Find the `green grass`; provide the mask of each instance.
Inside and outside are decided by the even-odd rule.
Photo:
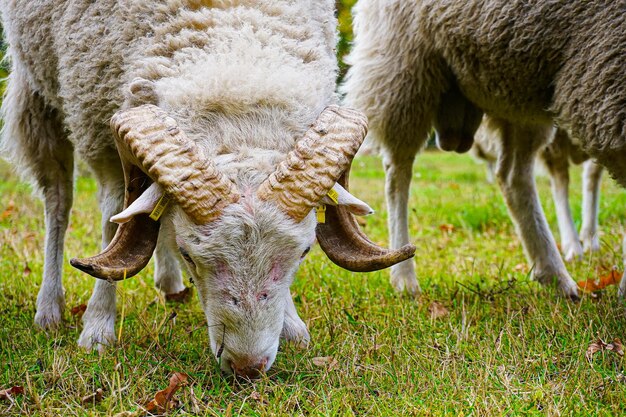
[[[588,346],[595,338],[624,340],[625,316],[613,286],[596,299],[585,297],[578,304],[563,300],[555,290],[530,281],[522,250],[497,187],[485,182],[483,168],[467,156],[426,152],[416,163],[411,199],[411,235],[418,248],[416,263],[423,296],[418,300],[396,295],[388,282],[388,271],[357,275],[338,269],[316,248],[302,266],[292,289],[300,314],[309,326],[313,342],[305,351],[284,345],[267,377],[250,384],[223,378],[210,352],[204,318],[196,297],[188,305],[166,304],[151,285],[152,265],[138,276],[119,285],[118,314],[124,309],[120,342],[102,355],[83,351],[75,345],[82,325],[68,310],[87,301],[94,280],[66,265],[64,275],[67,305],[64,328],[50,335],[33,328],[35,301],[43,264],[43,223],[41,203],[31,195],[30,187],[19,182],[6,165],[0,165],[0,389],[22,384],[27,392],[12,404],[0,400],[0,415],[112,415],[137,409],[167,384],[171,372],[186,372],[191,383],[176,394],[183,406],[169,415],[576,415],[622,415],[626,410],[626,381],[623,358],[611,352],[596,353],[591,364],[584,357]],[[603,180],[601,208],[602,251],[568,267],[576,280],[589,278],[598,264],[621,265],[620,243],[626,195],[608,179]],[[80,175],[66,249],[66,258],[97,253],[100,237],[94,180]],[[383,174],[377,159],[366,157],[355,161],[352,191],[379,211],[367,220],[366,231],[376,242],[387,242],[386,217],[383,195]],[[539,187],[550,224],[557,229],[547,178],[539,177]],[[577,169],[572,190],[573,208],[580,222],[580,175]],[[432,319],[427,307],[436,299],[450,310],[448,317]],[[106,392],[99,404],[81,404],[81,398],[99,388]],[[311,359],[331,355],[337,362],[333,367],[317,367]],[[455,226],[451,233],[440,230],[442,223]]]

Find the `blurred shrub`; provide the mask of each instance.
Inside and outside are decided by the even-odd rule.
[[[339,76],[339,80],[341,80],[345,74],[347,67],[343,59],[345,55],[349,52],[350,46],[353,38],[352,25],[352,17],[351,10],[357,0],[336,0],[336,5],[338,20],[339,39],[337,47],[337,54],[339,61],[339,65],[340,71]]]

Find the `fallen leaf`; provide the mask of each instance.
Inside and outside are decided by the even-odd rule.
[[[597,340],[591,343],[590,344],[585,354],[586,359],[591,362],[594,354],[598,352],[603,350],[612,351],[620,356],[624,356],[624,351],[622,343],[619,338],[615,338],[612,343],[607,343],[600,339]]]
[[[442,304],[436,301],[434,301],[429,305],[428,310],[430,313],[431,319],[436,319],[445,317],[449,314],[449,310]]]
[[[24,387],[20,386],[13,386],[13,387],[6,389],[4,389],[0,390],[0,400],[7,400],[12,401],[13,397],[24,394]]]
[[[192,289],[189,287],[185,287],[183,290],[177,293],[164,295],[166,296],[165,297],[166,301],[170,301],[174,302],[183,303],[187,302],[190,298],[192,294]]]
[[[174,394],[181,386],[185,385],[188,379],[187,374],[176,372],[170,378],[169,386],[167,388],[156,393],[154,399],[147,403],[144,407],[149,413],[161,413],[178,406],[178,400],[174,398]]]
[[[592,292],[599,291],[607,287],[607,286],[619,284],[622,274],[615,269],[611,269],[607,274],[601,276],[597,279],[589,278],[591,279],[579,281],[577,284],[580,289],[586,292]]]
[[[25,265],[23,271],[23,275],[26,276],[30,275],[32,271],[28,264],[29,263],[25,263]]]
[[[325,357],[316,357],[312,359],[312,363],[316,366],[321,367],[325,367],[329,369],[332,369],[338,365],[338,361],[333,357],[331,356],[327,356]]]
[[[517,272],[522,272],[526,273],[527,271],[527,265],[523,263],[520,263],[514,266],[513,270]]]
[[[87,307],[86,304],[80,304],[80,305],[72,307],[70,311],[70,314],[73,316],[77,316],[77,318],[83,317],[82,316],[86,310]]]
[[[99,402],[103,399],[104,391],[100,388],[99,387],[96,391],[82,398],[81,401],[84,404],[94,404]]]
[[[0,215],[0,221],[3,221],[7,219],[12,216],[12,215],[15,211],[15,204],[13,200],[10,200],[5,210]]]
[[[443,232],[451,233],[455,230],[455,226],[451,224],[441,224],[440,226],[439,224],[439,229]]]
[[[620,356],[624,356],[624,351],[622,343],[620,339],[616,338],[615,338],[611,344],[608,345],[611,346],[606,349],[611,350],[616,353]]]

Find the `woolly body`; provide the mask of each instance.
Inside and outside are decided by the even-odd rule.
[[[331,2],[300,2],[276,1],[265,4],[249,1],[191,1],[171,1],[158,5],[133,1],[25,2],[6,2],[3,6],[6,33],[14,66],[12,77],[23,77],[32,91],[41,96],[49,107],[61,113],[71,140],[81,157],[89,161],[117,155],[107,122],[118,108],[145,103],[158,104],[172,115],[188,135],[203,147],[208,156],[233,152],[241,148],[259,148],[287,153],[324,107],[333,102],[336,68],[334,53],[334,17],[329,14]],[[19,143],[4,141],[19,156]],[[137,78],[146,81],[136,84],[133,95],[130,85]]]
[[[371,137],[381,146],[387,177],[386,187],[392,248],[408,243],[408,193],[414,156],[424,144],[432,125],[436,129],[440,146],[447,150],[468,151],[484,112],[495,120],[503,149],[497,168],[498,180],[528,256],[535,266],[533,272],[540,281],[548,282],[556,278],[562,290],[570,296],[577,297],[576,287],[561,261],[536,195],[531,171],[535,155],[546,143],[540,127],[555,123],[579,141],[583,150],[603,164],[617,181],[626,187],[626,91],[623,87],[626,76],[626,7],[623,1],[555,1],[453,0],[441,1],[361,0],[355,7],[355,42],[348,61],[352,65],[343,88],[348,104],[364,112],[369,117]],[[409,260],[392,268],[392,282],[398,290],[419,291],[413,264]],[[549,254],[541,251],[550,246]]]

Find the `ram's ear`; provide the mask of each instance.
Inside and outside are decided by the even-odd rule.
[[[139,214],[145,213],[147,214],[152,212],[163,195],[163,190],[157,183],[153,183],[145,192],[125,209],[117,215],[111,217],[109,221],[120,224],[128,222],[135,216]]]
[[[373,214],[374,210],[366,203],[355,197],[339,184],[335,184],[330,194],[323,197],[321,201],[322,203],[334,206],[343,206],[351,213],[355,215],[362,216]],[[334,199],[329,196],[332,192],[334,190]]]

